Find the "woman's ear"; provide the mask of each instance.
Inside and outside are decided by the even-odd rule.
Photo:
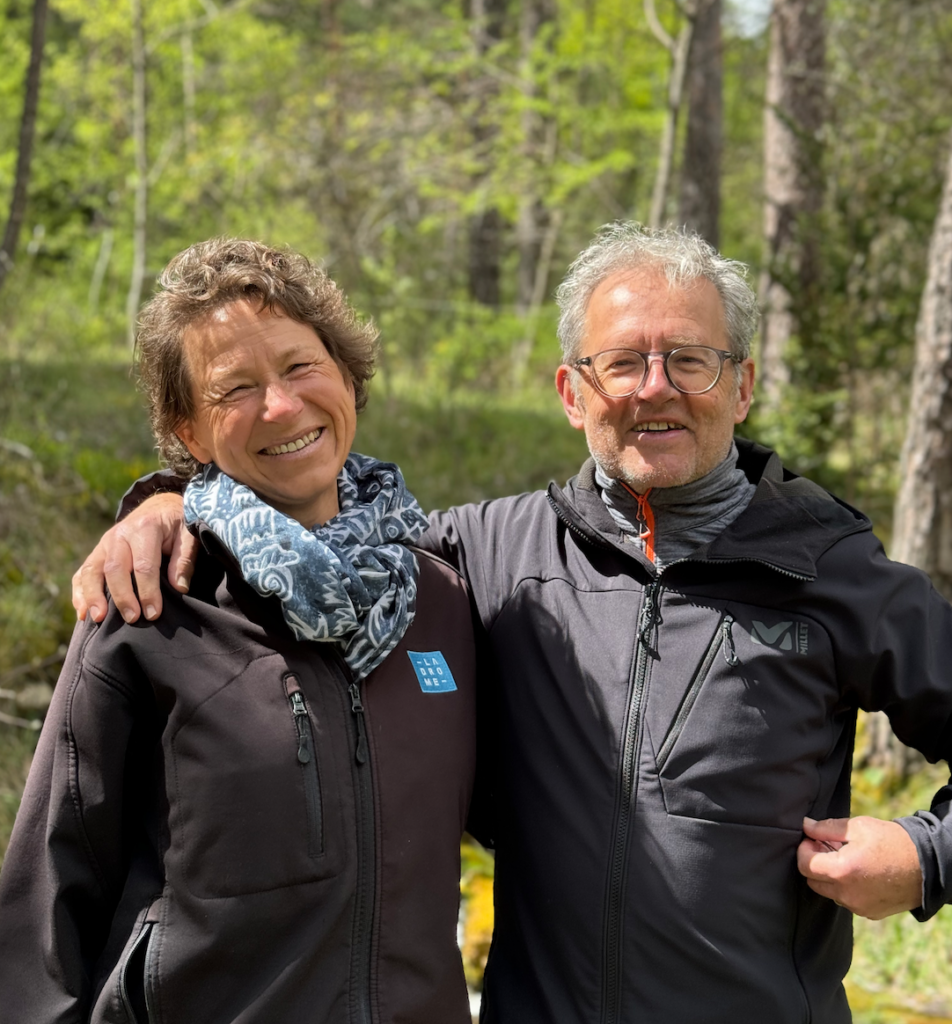
[[[196,460],[203,464],[207,464],[213,461],[213,456],[209,449],[203,446],[196,436],[192,424],[187,420],[181,422],[175,429],[175,433]]]

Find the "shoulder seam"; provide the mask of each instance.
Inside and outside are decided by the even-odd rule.
[[[466,585],[466,579],[458,569],[440,556],[430,551],[419,548],[409,544],[410,549],[417,558],[424,557],[429,560],[439,564],[450,570],[456,576]]]

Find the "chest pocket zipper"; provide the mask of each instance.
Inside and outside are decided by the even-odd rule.
[[[717,654],[722,651],[728,665],[734,668],[739,662],[736,653],[732,631],[734,620],[732,616],[725,615],[718,627],[693,677],[666,737],[656,757],[656,766],[660,775],[694,705],[702,685],[710,672]]]
[[[285,686],[297,734],[298,743],[296,758],[303,772],[307,826],[307,847],[309,856],[316,857],[323,853],[323,825],[322,798],[316,748],[311,721],[304,695],[295,675],[286,675]]]

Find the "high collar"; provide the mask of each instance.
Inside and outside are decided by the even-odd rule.
[[[781,573],[809,581],[817,577],[817,561],[830,546],[847,535],[872,528],[869,519],[816,484],[785,469],[775,451],[740,437],[737,441],[739,467],[757,488],[749,505],[716,539],[696,550],[687,561],[714,563],[749,561],[761,563]],[[594,460],[588,459],[578,474],[562,489],[551,483],[548,498],[559,515],[575,531],[599,546],[613,545],[654,573],[654,568],[640,553],[625,545],[621,533],[597,491]]]

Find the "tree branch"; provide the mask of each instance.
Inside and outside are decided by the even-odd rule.
[[[658,17],[655,4],[655,0],[643,0],[644,11],[650,28],[652,32],[663,46],[671,52],[673,52],[675,46],[675,42],[662,25]]]

